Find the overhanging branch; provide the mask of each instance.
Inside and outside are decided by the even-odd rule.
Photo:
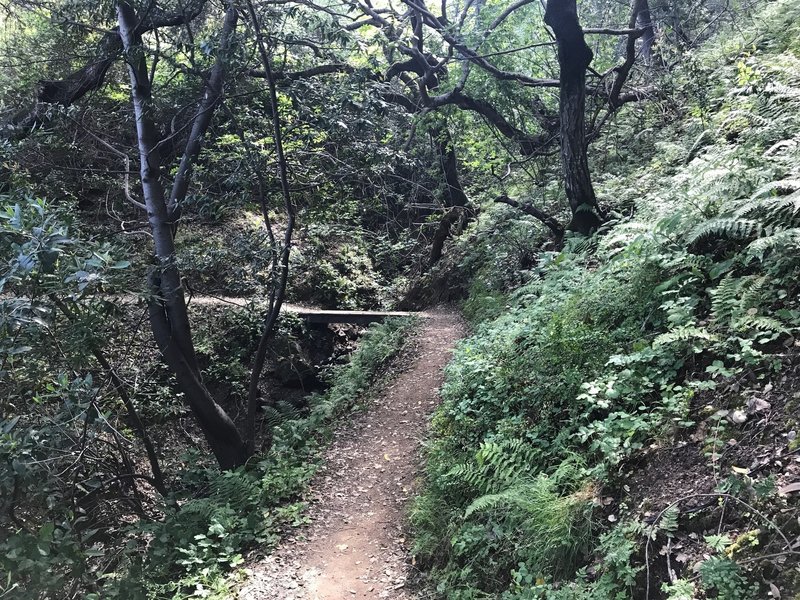
[[[552,216],[539,209],[528,202],[520,202],[511,198],[505,194],[495,198],[495,202],[502,203],[517,209],[528,215],[532,216],[540,221],[549,228],[554,235],[558,238],[562,237],[564,233],[564,226]]]
[[[96,59],[60,80],[42,80],[37,94],[37,102],[31,107],[16,114],[5,125],[0,137],[26,136],[32,129],[46,121],[41,104],[59,104],[63,106],[70,106],[88,93],[101,87],[108,70],[121,55],[123,46],[117,26],[106,32],[97,44],[95,53]],[[154,7],[139,21],[133,33],[138,36],[162,27],[172,27],[188,23],[199,16],[207,0],[192,0],[183,12],[177,13],[166,13]]]

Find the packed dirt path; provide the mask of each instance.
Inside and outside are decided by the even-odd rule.
[[[371,599],[409,600],[417,597],[405,586],[410,573],[406,524],[408,503],[413,494],[420,466],[420,445],[425,435],[428,420],[438,401],[438,391],[443,379],[442,370],[449,360],[454,343],[465,334],[465,325],[457,314],[447,309],[437,309],[424,314],[425,319],[411,343],[393,368],[401,370],[373,400],[367,410],[339,429],[326,455],[325,464],[311,485],[308,528],[297,530],[294,538],[285,540],[270,556],[250,565],[251,575],[239,591],[240,600],[324,600]]]

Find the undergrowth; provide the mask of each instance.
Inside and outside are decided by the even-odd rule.
[[[424,490],[413,508],[417,559],[428,571],[432,587],[444,598],[564,599],[685,598],[765,598],[781,585],[789,592],[794,584],[768,556],[793,557],[780,528],[794,530],[785,498],[777,494],[769,475],[735,465],[727,479],[720,473],[717,490],[725,507],[714,534],[686,539],[700,550],[692,573],[681,562],[671,573],[655,572],[653,555],[696,517],[680,515],[681,499],[658,519],[626,504],[626,477],[648,450],[695,441],[718,473],[724,448],[757,435],[741,428],[759,409],[741,399],[751,390],[770,389],[790,358],[800,322],[798,297],[800,202],[800,48],[797,42],[799,9],[790,1],[768,5],[752,30],[722,40],[694,56],[673,83],[690,108],[667,123],[641,132],[656,142],[648,156],[617,156],[598,186],[601,195],[635,207],[632,217],[621,218],[590,240],[568,238],[561,252],[541,252],[523,269],[521,260],[500,269],[485,260],[507,228],[513,238],[515,225],[487,210],[461,250],[474,280],[465,308],[475,327],[474,335],[459,345],[448,371],[428,448]],[[701,99],[692,83],[701,76],[708,84]],[[515,267],[522,284],[509,283],[508,266]],[[737,543],[737,536],[748,536],[757,543]]]
[[[326,392],[312,395],[305,409],[280,401],[268,409],[265,422],[273,427],[273,445],[266,455],[255,456],[245,467],[227,473],[199,466],[205,463],[195,451],[183,456],[180,483],[161,508],[160,520],[143,519],[130,525],[124,536],[128,543],[111,560],[91,538],[95,532],[73,533],[62,524],[45,524],[38,532],[21,530],[0,541],[0,569],[6,574],[0,582],[0,595],[23,599],[50,597],[70,581],[79,581],[88,592],[85,598],[107,599],[230,598],[245,551],[257,545],[267,549],[275,544],[284,530],[304,524],[303,493],[319,465],[324,447],[328,443],[337,420],[359,408],[360,401],[365,397],[383,365],[401,350],[415,321],[405,317],[369,327],[348,363],[333,367],[327,375],[330,384]]]

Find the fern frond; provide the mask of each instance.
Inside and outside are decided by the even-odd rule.
[[[448,471],[448,476],[468,484],[483,494],[491,493],[511,486],[528,476],[535,461],[536,453],[525,440],[515,438],[498,441],[484,441],[474,456],[474,462],[463,463],[455,466]]]
[[[584,554],[591,536],[591,510],[594,491],[591,484],[570,493],[561,493],[554,477],[540,475],[534,479],[499,492],[482,496],[471,503],[464,512],[464,519],[474,518],[490,511],[499,511],[491,519],[501,522],[506,535],[517,537],[517,544],[524,546],[528,564],[535,569],[545,572],[570,572],[577,558]]]
[[[197,498],[185,503],[180,509],[181,515],[183,520],[204,523],[210,521],[216,508],[215,503],[209,501],[208,498]]]
[[[764,206],[764,216],[766,224],[777,229],[783,229],[800,225],[800,192],[795,191],[791,194],[784,197],[774,198],[773,201]]]
[[[748,256],[763,259],[768,252],[778,250],[793,250],[800,247],[800,227],[793,227],[755,240],[748,245],[745,251]]]
[[[707,257],[702,255],[685,254],[680,257],[680,259],[684,265],[696,271],[703,272],[707,271],[714,263]]]
[[[761,306],[763,302],[765,291],[768,281],[766,276],[752,276],[743,278],[741,287],[740,285],[741,294],[741,298],[739,302],[739,306],[740,310],[745,311],[752,308],[757,308]]]
[[[274,407],[270,406],[266,406],[263,410],[263,417],[264,423],[270,427],[274,427],[280,424],[283,420],[281,413]]]
[[[732,217],[719,217],[701,223],[697,226],[687,235],[686,240],[688,245],[694,244],[704,239],[714,237],[725,237],[733,239],[746,239],[759,235],[762,229],[762,225],[758,220]]]
[[[770,282],[769,277],[752,275],[738,278],[728,275],[710,293],[712,300],[711,316],[715,324],[728,327],[735,331],[755,331],[781,333],[786,330],[785,326],[777,319],[759,314],[761,307],[768,303],[769,287]]]
[[[759,198],[745,202],[733,213],[733,218],[746,218],[757,219],[764,225],[776,229],[780,229],[800,225],[800,192],[794,191],[788,195]],[[785,182],[773,182],[780,185]]]
[[[774,318],[755,314],[745,314],[732,324],[733,329],[739,331],[758,331],[764,333],[775,333],[779,334],[784,333],[788,330],[780,321]]]
[[[712,300],[711,313],[712,318],[715,322],[730,321],[734,313],[738,308],[739,297],[743,282],[741,278],[737,278],[727,274],[714,289],[709,292]]]
[[[501,505],[511,506],[521,508],[524,510],[530,507],[531,503],[536,496],[540,495],[542,484],[537,482],[533,482],[516,486],[497,493],[483,495],[472,502],[466,509],[464,515],[465,520],[474,514],[484,512],[488,510],[494,509]]]
[[[653,345],[656,347],[669,344],[697,339],[708,341],[717,341],[718,337],[704,328],[689,325],[687,326],[681,326],[658,336],[654,340]]]
[[[303,409],[292,403],[284,400],[280,400],[275,403],[276,409],[284,420],[295,420],[301,418],[303,415]]]
[[[211,483],[211,497],[221,504],[228,504],[231,506],[239,508],[250,506],[257,504],[260,497],[261,490],[258,480],[241,471],[229,471],[216,476]]]
[[[774,181],[761,186],[751,197],[751,200],[755,200],[768,197],[783,196],[793,193],[800,189],[800,180],[794,179],[786,179],[782,180]]]
[[[664,510],[659,523],[654,524],[658,531],[662,531],[667,534],[671,534],[678,530],[678,522],[680,511],[677,506],[672,506]]]

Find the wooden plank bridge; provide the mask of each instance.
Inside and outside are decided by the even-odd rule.
[[[285,307],[287,312],[292,312],[299,317],[304,319],[311,324],[345,324],[367,325],[374,322],[381,322],[388,318],[397,317],[408,317],[415,313],[408,312],[392,311],[354,311],[310,309],[289,305]]]
[[[374,322],[381,322],[388,318],[397,317],[407,317],[418,313],[398,311],[372,311],[350,310],[330,310],[284,303],[281,310],[292,313],[312,324],[346,324],[367,325]],[[247,300],[242,298],[215,296],[195,296],[188,299],[189,306],[229,305],[230,306],[243,307],[247,306]]]

